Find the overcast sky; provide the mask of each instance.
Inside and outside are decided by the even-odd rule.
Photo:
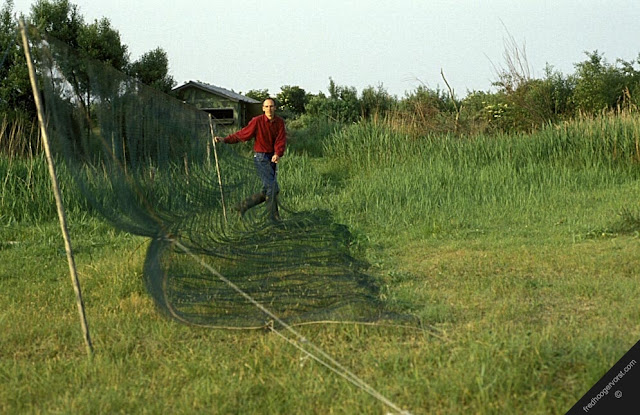
[[[381,84],[392,94],[401,97],[422,83],[431,88],[445,87],[440,74],[441,68],[458,97],[464,97],[469,90],[489,90],[496,77],[494,66],[504,66],[505,39],[511,36],[524,49],[533,76],[540,77],[547,62],[566,75],[574,72],[574,64],[585,59],[584,51],[599,50],[611,64],[617,59],[635,60],[640,52],[640,1],[636,0],[447,0],[330,0],[318,1],[296,0],[226,0],[72,0],[87,23],[106,16],[128,47],[132,60],[157,47],[163,48],[169,56],[171,74],[179,84],[192,80],[199,80],[240,92],[256,89],[267,89],[275,96],[283,85],[297,85],[311,93],[326,92],[330,77],[338,84],[362,89]],[[28,14],[35,0],[14,0],[14,11]]]

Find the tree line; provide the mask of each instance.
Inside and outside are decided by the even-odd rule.
[[[81,54],[108,64],[148,85],[167,93],[177,84],[169,73],[169,65],[167,53],[160,47],[145,53],[137,60],[131,61],[127,45],[122,42],[120,34],[106,17],[88,23],[79,12],[78,7],[67,0],[38,0],[32,6],[29,15],[24,17],[25,23],[56,38],[77,50]],[[32,120],[35,116],[35,109],[24,55],[17,33],[18,21],[13,12],[14,0],[4,0],[0,13],[0,116],[10,120]]]
[[[495,132],[530,132],[544,125],[568,120],[578,116],[593,116],[604,113],[636,112],[640,104],[640,53],[635,60],[627,61],[620,59],[610,62],[599,51],[585,52],[585,60],[574,64],[575,72],[566,76],[548,63],[541,78],[532,77],[526,58],[521,52],[509,57],[512,50],[506,48],[506,66],[496,69],[496,79],[493,83],[493,91],[467,91],[465,97],[457,97],[454,90],[449,89],[446,78],[442,75],[446,88],[430,88],[423,84],[401,97],[390,95],[382,85],[366,87],[359,94],[355,87],[342,86],[329,79],[328,93],[309,94],[299,87],[285,85],[275,98],[286,115],[303,124],[319,119],[344,123],[351,123],[374,117],[380,117],[414,127],[424,132],[490,133]],[[269,95],[268,90],[252,90],[245,94],[257,99],[263,99]]]
[[[586,60],[574,64],[575,72],[566,76],[548,64],[541,79],[532,77],[524,52],[511,37],[505,45],[504,66],[497,69],[492,91],[467,91],[464,97],[457,97],[441,73],[446,88],[431,88],[423,84],[401,97],[392,95],[381,85],[368,87],[359,92],[354,87],[339,85],[330,77],[327,92],[309,93],[299,86],[284,85],[275,97],[283,115],[291,121],[290,125],[303,127],[317,120],[340,123],[352,123],[375,117],[413,128],[421,132],[453,132],[466,134],[493,132],[531,131],[543,125],[566,120],[579,115],[595,115],[604,111],[635,111],[640,103],[640,54],[635,60],[627,61],[620,59],[610,62],[599,51],[585,52]],[[66,0],[37,0],[26,19],[28,23],[70,45],[82,54],[106,63],[148,85],[167,93],[176,85],[170,73],[167,54],[161,47],[151,50],[132,63],[127,47],[107,17],[86,23],[75,5]],[[11,120],[33,120],[35,113],[24,56],[16,37],[17,20],[13,15],[13,0],[4,0],[0,15],[0,117]],[[244,94],[260,101],[272,95],[267,90],[251,90]]]

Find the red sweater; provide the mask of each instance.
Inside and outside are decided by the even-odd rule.
[[[235,133],[224,138],[224,143],[236,143],[240,141],[247,141],[255,136],[254,149],[255,152],[268,153],[275,153],[281,158],[284,154],[287,140],[284,122],[282,118],[275,116],[270,120],[263,114],[252,119],[247,126]]]

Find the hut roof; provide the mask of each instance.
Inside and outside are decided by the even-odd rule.
[[[261,102],[254,99],[234,92],[221,87],[216,86],[209,84],[197,81],[190,81],[182,85],[173,89],[173,92],[178,92],[189,87],[195,87],[203,90],[226,98],[236,102],[242,101],[248,103],[258,104]]]

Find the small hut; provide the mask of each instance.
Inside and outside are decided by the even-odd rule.
[[[242,127],[246,125],[251,118],[262,113],[261,106],[261,102],[251,98],[220,87],[201,82],[194,81],[190,81],[173,89],[171,93],[179,99],[196,107],[212,115],[218,124],[227,126]]]

